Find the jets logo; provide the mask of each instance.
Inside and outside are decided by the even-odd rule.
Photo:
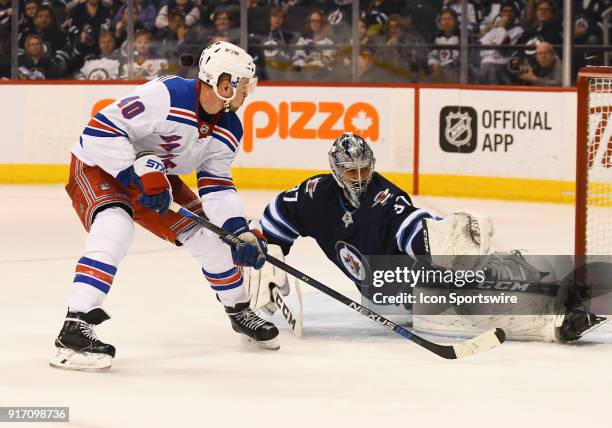
[[[369,265],[364,257],[357,248],[343,241],[339,241],[335,244],[336,256],[342,269],[354,282],[363,286],[369,276]]]
[[[314,193],[318,184],[319,180],[320,182],[321,177],[316,177],[318,178],[311,179],[307,181],[304,192],[308,194],[312,200],[314,197]]]
[[[210,127],[208,123],[202,123],[202,125],[200,127],[200,133],[203,134],[208,134]]]
[[[373,200],[373,205],[372,203],[371,207],[376,207],[374,206],[379,205],[384,206],[387,202],[393,195],[390,193],[388,188],[383,191],[378,192],[375,196]]]

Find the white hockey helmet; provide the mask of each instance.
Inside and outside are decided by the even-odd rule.
[[[237,88],[241,78],[247,78],[247,93],[252,93],[256,87],[257,79],[255,76],[256,67],[252,58],[245,50],[229,42],[220,41],[212,44],[203,50],[199,62],[199,71],[198,76],[201,81],[211,86],[218,97],[225,101],[225,107],[229,109],[229,102],[236,96]],[[219,94],[217,88],[219,77],[225,73],[229,74],[231,79],[230,82],[234,90],[232,97],[224,97]]]

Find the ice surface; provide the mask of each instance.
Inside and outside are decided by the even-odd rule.
[[[304,286],[305,327],[303,339],[293,338],[279,315],[274,319],[281,330],[281,351],[275,352],[250,348],[231,330],[227,316],[204,281],[196,262],[186,253],[138,228],[130,254],[121,266],[105,306],[113,318],[96,329],[101,337],[117,347],[117,359],[108,373],[69,372],[49,368],[47,362],[54,338],[62,323],[75,265],[83,248],[85,235],[62,187],[0,186],[2,245],[0,249],[0,269],[3,278],[0,294],[0,406],[70,406],[71,427],[263,427],[290,426],[462,427],[609,426],[608,404],[612,382],[612,328],[605,326],[584,341],[571,345],[532,343],[507,343],[492,351],[459,361],[445,361],[362,317],[330,298]],[[492,216],[496,229],[496,245],[500,248],[522,248],[533,254],[571,253],[573,246],[573,208],[567,205],[501,202],[417,196],[416,204],[440,214],[467,209]],[[311,239],[299,240],[287,262],[340,291],[357,298],[352,285],[318,250]],[[262,191],[242,192],[248,215],[257,216],[275,193]]]

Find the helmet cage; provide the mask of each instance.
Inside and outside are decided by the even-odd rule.
[[[344,189],[349,201],[354,207],[358,208],[362,197],[372,179],[375,163],[375,159],[372,150],[365,141],[360,137],[351,133],[345,133],[335,141],[328,155],[332,174],[340,187]],[[352,170],[351,174],[346,173]]]

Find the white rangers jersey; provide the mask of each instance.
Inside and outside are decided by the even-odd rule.
[[[215,115],[207,115],[199,105],[200,81],[184,79],[176,76],[167,76],[141,85],[132,93],[101,110],[92,118],[83,131],[78,142],[72,147],[72,153],[86,164],[92,166],[97,165],[127,186],[137,154],[141,152],[152,152],[163,161],[168,175],[181,175],[196,171],[200,197],[210,220],[219,226],[231,217],[244,217],[243,209],[232,180],[230,168],[243,134],[242,125],[236,113],[223,111]]]

